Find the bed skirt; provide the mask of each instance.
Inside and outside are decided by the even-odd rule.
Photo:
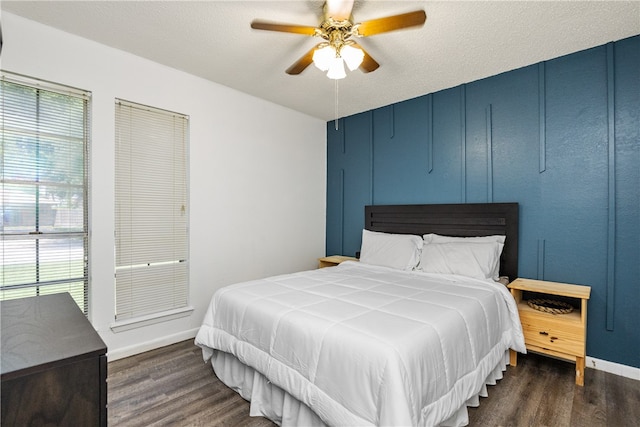
[[[296,399],[288,393],[270,382],[262,375],[249,366],[243,364],[233,355],[220,351],[215,351],[211,359],[214,371],[219,379],[226,385],[237,392],[246,400],[250,402],[250,416],[263,416],[283,427],[292,427],[299,426],[320,427],[327,426],[308,406]],[[509,363],[509,351],[507,350],[504,355],[486,379],[479,393],[472,397],[451,417],[439,425],[443,427],[456,427],[468,425],[468,407],[478,407],[480,402],[479,397],[488,397],[487,385],[495,385],[497,380],[502,379],[504,371]]]

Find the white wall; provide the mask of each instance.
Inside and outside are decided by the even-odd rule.
[[[202,79],[5,12],[1,16],[4,44],[0,61],[1,69],[92,91],[91,158],[91,245],[90,320],[108,346],[110,360],[194,336],[213,292],[222,286],[239,281],[282,273],[314,268],[325,247],[326,144],[326,127],[322,121]],[[110,328],[114,321],[114,98],[119,98],[190,115],[190,301],[195,310],[191,316],[115,334]]]

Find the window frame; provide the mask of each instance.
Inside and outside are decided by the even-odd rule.
[[[114,286],[115,304],[114,309],[115,321],[111,326],[112,331],[117,332],[190,315],[194,308],[190,306],[189,256],[189,217],[188,213],[189,199],[189,116],[182,114],[116,98],[115,103],[115,177],[114,216],[115,245]],[[126,138],[135,138],[122,132],[140,132],[139,126],[158,125],[158,129],[149,128],[136,136],[142,140],[159,136],[155,132],[163,130],[169,121],[179,122],[181,133],[172,137],[161,133],[161,137],[171,138],[172,150],[182,150],[180,159],[175,156],[172,163],[181,162],[182,174],[177,186],[183,191],[177,195],[181,202],[170,200],[182,205],[183,224],[178,218],[181,214],[174,212],[170,215],[174,223],[164,225],[176,227],[175,221],[181,222],[176,229],[181,232],[183,226],[185,234],[171,234],[186,246],[178,258],[165,258],[158,260],[155,253],[147,253],[148,244],[153,241],[140,237],[140,250],[133,251],[135,255],[122,254],[128,250],[121,249],[124,240],[129,244],[135,239],[136,230],[127,235],[120,224],[134,223],[140,212],[129,213],[129,217],[122,213],[123,197],[131,197],[136,190],[131,190],[135,173],[131,164],[135,163],[137,169],[142,169],[155,161],[151,156],[137,156],[133,153],[135,141],[126,141]],[[144,303],[138,304],[141,299],[140,291],[151,292],[153,288],[146,281],[145,273],[153,274],[153,269],[184,270],[184,283],[179,283],[183,288],[178,289],[178,293],[182,292],[184,297],[178,304],[145,312]],[[158,177],[144,177],[146,190],[158,189],[157,182]],[[128,179],[129,188],[124,189],[130,193],[119,193]],[[141,202],[144,214],[154,217],[152,212],[145,210]],[[132,296],[123,296],[122,291],[130,292]],[[132,200],[142,199],[145,194],[139,195]],[[151,259],[137,257],[143,253]],[[162,288],[160,292],[164,298],[166,291]],[[133,122],[132,116],[137,116],[138,122]],[[163,123],[154,123],[154,117]],[[131,274],[133,278],[127,279],[126,274]],[[124,148],[128,153],[120,153]],[[148,298],[152,294],[142,294]],[[172,184],[176,185],[175,175]],[[129,305],[127,298],[133,300]],[[119,294],[124,302],[119,301]]]
[[[35,281],[5,285],[5,279],[12,275],[5,276],[5,259],[3,254],[2,282],[0,284],[0,300],[32,296],[21,293],[28,289],[35,289],[35,295],[65,292],[71,292],[71,288],[64,289],[59,286],[82,280],[82,296],[81,301],[74,296],[76,302],[85,315],[89,317],[91,280],[90,267],[90,213],[91,191],[90,185],[91,123],[91,92],[89,91],[15,73],[0,69],[0,84],[3,88],[2,93],[2,173],[1,178],[3,203],[2,208],[3,218],[1,232],[4,255],[6,241],[33,241],[35,246]],[[35,91],[37,95],[36,119],[31,118],[37,129],[40,128],[40,114],[42,107],[39,102],[43,92],[73,98],[82,102],[82,172],[81,192],[82,196],[82,231],[56,231],[55,226],[44,232],[40,227],[41,215],[37,189],[34,208],[34,229],[30,231],[7,232],[5,228],[4,216],[9,206],[3,201],[7,195],[5,185],[27,188],[32,185],[35,189],[48,185],[63,186],[63,181],[40,182],[36,179],[32,182],[25,179],[5,178],[5,132],[16,135],[26,135],[30,133],[26,124],[21,128],[22,121],[18,124],[5,120],[5,85],[21,86],[29,90]],[[82,277],[67,276],[57,279],[41,280],[40,272],[45,262],[40,259],[40,246],[46,240],[66,239],[77,238],[82,239]],[[68,115],[60,114],[55,122],[57,124],[69,119]],[[65,139],[74,138],[69,135],[53,134],[48,137]],[[16,296],[5,297],[7,291],[17,291]],[[35,171],[40,168],[40,158],[36,158]],[[23,115],[25,123],[29,123],[30,116]],[[65,149],[64,144],[54,146],[59,149]],[[66,262],[72,263],[70,251]],[[81,186],[65,183],[69,188]],[[36,131],[36,138],[40,138],[40,131]],[[31,171],[28,167],[24,167],[25,172]],[[58,284],[58,290],[53,289]]]

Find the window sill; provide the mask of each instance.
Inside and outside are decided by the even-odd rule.
[[[171,310],[135,318],[117,321],[110,326],[110,329],[115,333],[122,332],[155,324],[168,321],[190,316],[195,308],[188,306],[183,308]]]

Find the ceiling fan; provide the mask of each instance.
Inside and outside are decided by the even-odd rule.
[[[346,77],[344,63],[352,71],[358,68],[367,73],[376,70],[380,64],[368,54],[353,38],[366,37],[405,28],[421,26],[426,20],[426,13],[422,10],[355,23],[352,14],[354,0],[327,0],[323,7],[324,14],[323,19],[318,27],[274,23],[258,20],[254,20],[251,24],[252,29],[292,33],[323,38],[324,41],[316,45],[285,71],[291,75],[298,75],[312,63],[322,70],[327,71],[328,78],[337,79]]]

